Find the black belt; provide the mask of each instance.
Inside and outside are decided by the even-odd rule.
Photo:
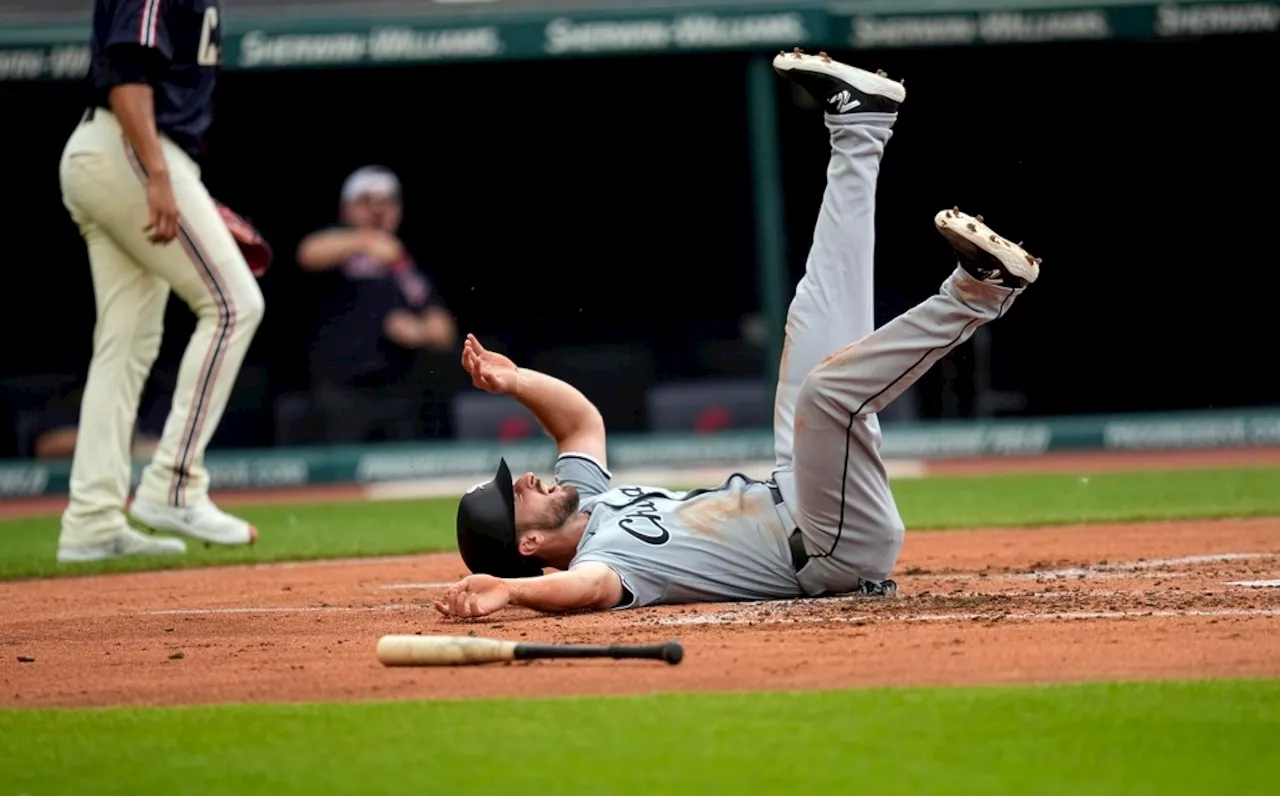
[[[804,547],[802,531],[797,527],[789,534],[788,541],[795,571],[799,571],[807,564],[809,557]],[[767,484],[771,492],[775,505],[783,505],[783,498],[781,492],[777,485],[771,482]]]

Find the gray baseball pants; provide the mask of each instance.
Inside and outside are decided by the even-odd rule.
[[[1005,314],[1021,291],[979,282],[958,267],[942,283],[938,293],[879,328],[874,330],[873,289],[875,196],[880,163],[897,114],[864,114],[842,117],[826,115],[832,149],[825,190],[804,275],[789,308],[775,404],[775,479],[786,507],[802,533],[809,560],[797,574],[804,591],[812,596],[853,591],[863,579],[877,581],[889,578],[901,550],[905,530],[880,456],[881,432],[876,413],[902,394],[937,361],[970,338],[979,327]]]

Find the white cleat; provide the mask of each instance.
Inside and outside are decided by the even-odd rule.
[[[935,226],[956,251],[963,268],[980,281],[1012,288],[1024,287],[1037,280],[1041,258],[1031,256],[1019,243],[1014,243],[1000,236],[985,224],[981,215],[971,216],[955,208],[938,212],[935,216]]]
[[[824,53],[809,55],[796,48],[792,53],[782,52],[773,59],[772,66],[779,75],[801,90],[805,102],[801,103],[802,108],[821,105],[829,113],[838,114],[871,112],[895,113],[907,97],[904,82],[892,80],[882,71],[872,72],[833,60]]]
[[[108,541],[86,546],[64,546],[60,544],[57,551],[57,562],[62,563],[87,563],[125,557],[140,557],[174,555],[181,555],[187,552],[186,544],[180,539],[149,536],[131,528],[126,527]]]
[[[130,515],[139,522],[153,529],[180,533],[208,544],[229,545],[251,545],[257,540],[257,529],[246,521],[222,511],[209,501],[192,507],[171,507],[136,498],[130,508]]]

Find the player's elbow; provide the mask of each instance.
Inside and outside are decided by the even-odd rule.
[[[591,607],[600,610],[609,610],[615,607],[621,602],[623,591],[620,577],[609,567],[602,567],[600,571],[593,574],[593,585]]]
[[[571,451],[593,456],[603,465],[606,460],[606,444],[607,434],[602,416],[593,405],[585,404],[566,425],[568,432],[556,435],[557,446],[562,452]]]
[[[602,414],[596,406],[588,402],[583,408],[577,425],[581,435],[596,438],[604,438],[606,431],[604,420]]]

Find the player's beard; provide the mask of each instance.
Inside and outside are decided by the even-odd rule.
[[[551,504],[548,520],[550,528],[558,529],[563,527],[579,510],[580,496],[575,487],[564,487],[560,497]]]
[[[576,539],[571,546],[567,545],[568,539],[561,534],[579,510],[580,498],[578,491],[572,487],[564,487],[543,507],[541,520],[528,530],[541,530],[546,534],[545,547],[540,548],[534,559],[543,565],[559,569],[567,568],[568,561],[573,557],[571,547],[576,548]]]

